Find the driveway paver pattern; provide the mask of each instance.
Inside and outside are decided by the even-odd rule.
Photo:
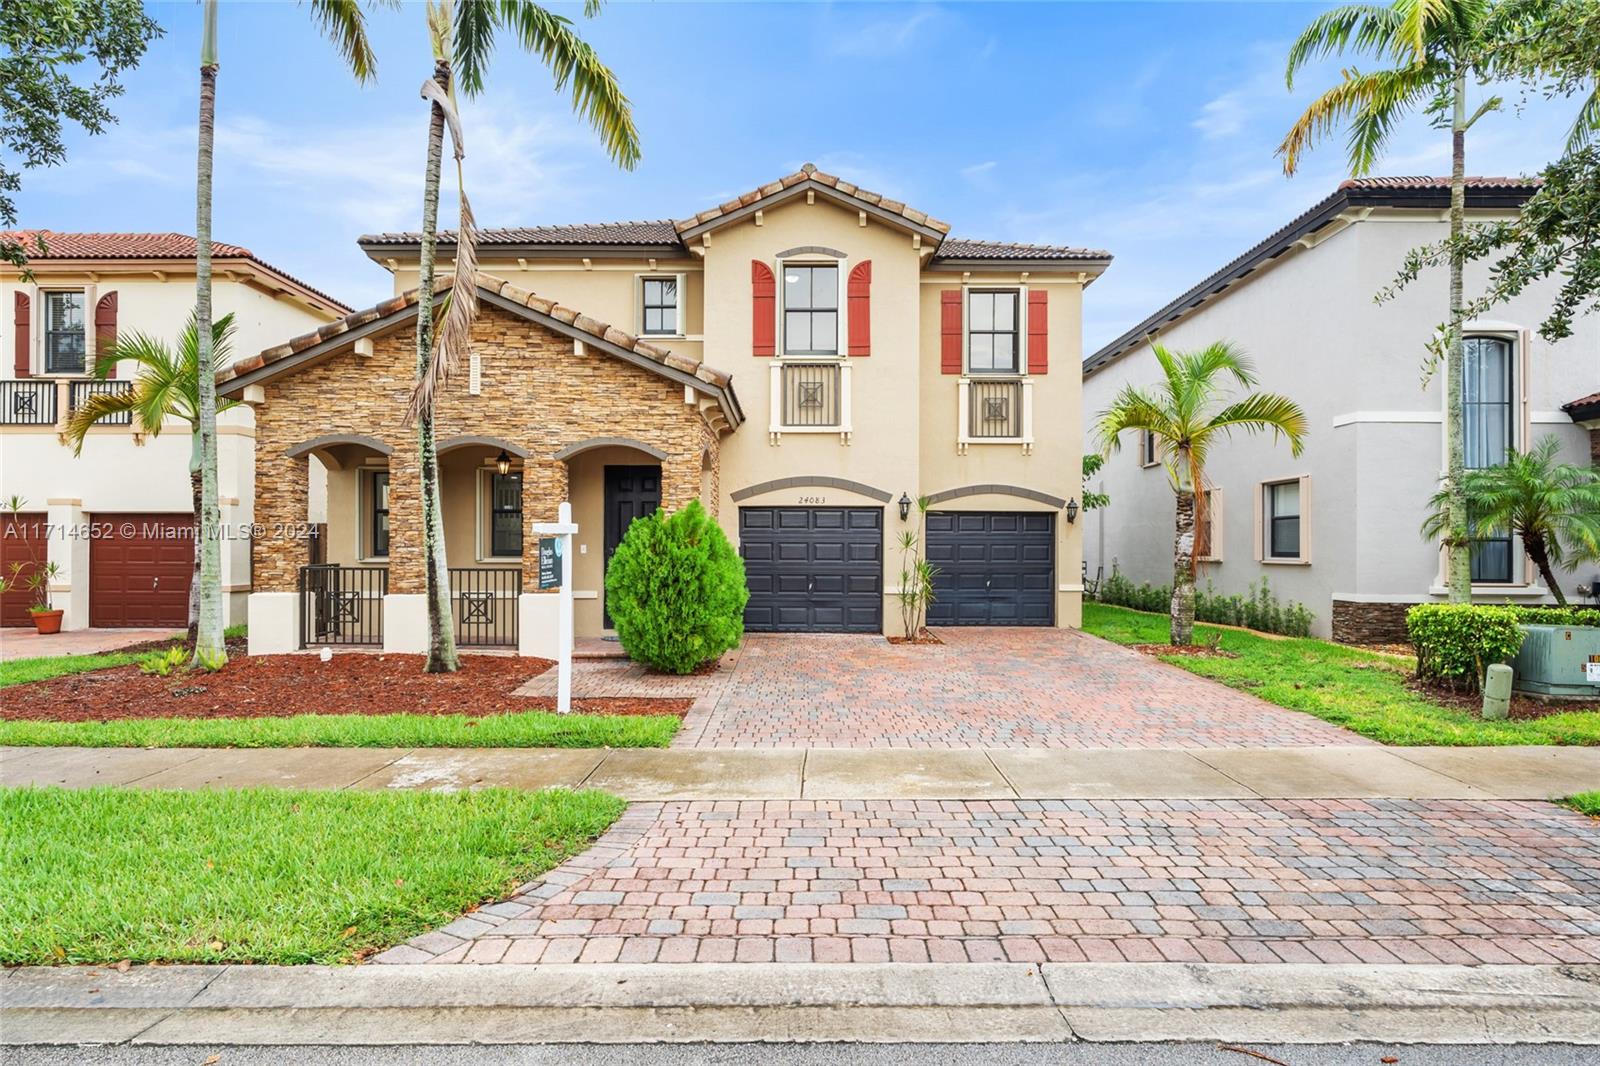
[[[1600,823],[1549,804],[1502,801],[1404,800],[927,801],[887,800],[636,803],[592,849],[500,902],[378,956],[378,962],[1115,962],[1556,964],[1600,962]]]
[[[1306,714],[1286,710],[1077,630],[957,628],[937,630],[943,645],[892,645],[880,636],[836,634],[748,635],[735,661],[702,680],[711,685],[690,710],[674,747],[1049,748],[1193,748],[1363,744],[1371,742]]]

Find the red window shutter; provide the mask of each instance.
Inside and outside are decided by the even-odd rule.
[[[870,294],[872,274],[871,260],[864,260],[851,270],[848,281],[848,355],[853,356],[869,356],[871,347]]]
[[[1028,371],[1032,374],[1044,374],[1048,372],[1048,292],[1034,288],[1028,292]]]
[[[945,374],[960,374],[962,369],[963,337],[962,290],[941,290],[941,372]]]
[[[30,343],[31,331],[30,300],[27,294],[19,291],[14,293],[14,341],[15,345],[14,370],[16,377],[23,378],[30,376]]]
[[[752,297],[752,338],[753,354],[758,357],[775,356],[776,294],[775,279],[772,270],[764,263],[758,260],[752,260],[751,267]]]
[[[95,311],[94,320],[97,359],[116,344],[117,335],[118,293],[112,292],[103,296],[98,300]],[[107,374],[107,378],[115,378],[116,374],[114,365]]]

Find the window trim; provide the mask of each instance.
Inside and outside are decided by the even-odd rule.
[[[38,345],[38,373],[42,376],[65,377],[83,377],[91,372],[95,355],[92,342],[94,327],[93,293],[87,287],[63,287],[39,288],[37,292],[39,308]],[[83,360],[78,368],[61,370],[50,368],[50,305],[52,297],[77,295],[82,301],[82,312]]]
[[[686,273],[651,271],[635,274],[635,294],[637,310],[636,321],[637,335],[643,338],[666,339],[685,339],[688,335],[686,327]],[[645,281],[676,281],[676,300],[675,313],[677,329],[669,332],[650,332],[645,329],[646,310],[645,293]]]
[[[1027,286],[1000,286],[966,286],[963,291],[963,346],[964,374],[983,377],[1026,377],[1027,360],[1025,351]],[[1009,294],[1015,301],[1012,330],[996,330],[974,331],[972,327],[971,299],[972,295],[994,295]],[[976,368],[972,365],[972,338],[975,331],[991,336],[1008,333],[1014,334],[1013,349],[1014,365],[1012,369]]]
[[[389,466],[374,465],[358,467],[357,507],[358,511],[358,532],[357,557],[360,562],[387,562],[390,557],[387,550],[380,555],[376,551],[377,520],[380,510],[377,506],[377,480],[380,475],[388,481],[392,478]],[[392,548],[392,522],[389,531],[390,543],[386,545],[386,549]],[[381,512],[386,516],[391,513],[393,507],[384,507]]]
[[[1255,561],[1265,565],[1310,565],[1312,561],[1311,528],[1309,518],[1311,511],[1311,479],[1309,475],[1265,479],[1257,483],[1254,495],[1254,527]],[[1270,501],[1270,491],[1273,487],[1297,482],[1299,535],[1298,554],[1293,556],[1272,555],[1270,524],[1273,519]]]
[[[493,522],[494,511],[493,482],[499,473],[492,464],[480,468],[477,484],[478,504],[475,509],[476,519],[475,551],[478,562],[488,564],[504,564],[513,560],[525,559],[528,534],[526,515],[522,508],[522,497],[519,493],[519,507],[517,512],[521,517],[522,543],[520,551],[515,555],[494,553]],[[520,466],[514,464],[508,475],[521,479],[525,478],[525,470]]]
[[[1209,520],[1210,551],[1205,554],[1195,553],[1195,559],[1200,562],[1221,564],[1224,560],[1225,525],[1224,518],[1224,496],[1222,488],[1214,486],[1201,492],[1210,499],[1207,508]],[[1198,549],[1198,531],[1199,523],[1197,519],[1196,545]]]
[[[1509,451],[1523,451],[1522,401],[1523,375],[1520,361],[1523,349],[1521,332],[1483,324],[1476,328],[1468,322],[1462,333],[1463,352],[1462,369],[1466,373],[1466,344],[1474,340],[1489,340],[1501,342],[1506,346],[1506,398],[1502,404],[1469,403],[1465,396],[1465,380],[1462,384],[1463,430],[1466,424],[1468,407],[1504,406],[1505,412],[1506,436]],[[1472,544],[1492,541],[1506,544],[1507,578],[1472,578],[1472,587],[1493,588],[1515,588],[1529,584],[1525,573],[1519,577],[1518,560],[1524,557],[1514,533],[1509,532],[1503,537],[1473,537],[1469,539],[1469,567],[1473,553]],[[1468,465],[1466,469],[1480,469]]]
[[[847,349],[843,339],[847,336],[847,321],[844,295],[847,259],[819,258],[812,252],[804,255],[778,259],[775,264],[776,307],[778,340],[777,345],[778,357],[807,360],[845,359]],[[826,268],[835,270],[835,305],[833,309],[836,321],[835,348],[831,351],[805,351],[791,350],[788,344],[786,286],[784,274],[790,266],[808,268]],[[827,309],[800,308],[795,310],[816,313]]]
[[[1154,434],[1147,430],[1140,429],[1139,434],[1139,444],[1138,461],[1141,469],[1151,469],[1161,465]]]

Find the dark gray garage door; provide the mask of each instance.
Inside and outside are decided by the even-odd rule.
[[[927,615],[927,625],[975,625],[1048,626],[1054,623],[1054,513],[1005,512],[930,512],[927,517],[926,557],[939,570],[934,580],[936,597]]]
[[[883,512],[877,508],[778,507],[774,508],[740,508],[740,549],[744,558],[750,597],[744,614],[747,631],[820,631],[881,632]]]

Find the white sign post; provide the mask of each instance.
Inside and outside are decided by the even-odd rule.
[[[571,504],[563,501],[559,506],[557,523],[535,523],[532,527],[536,534],[557,537],[560,577],[558,597],[557,666],[558,688],[556,709],[559,714],[569,714],[571,710],[571,666],[574,643],[572,570],[572,538],[579,528],[572,520]]]

